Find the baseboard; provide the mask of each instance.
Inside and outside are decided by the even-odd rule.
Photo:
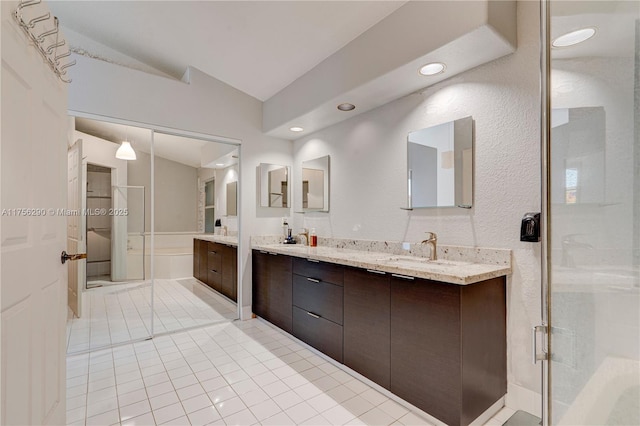
[[[495,416],[505,405],[505,397],[503,396],[498,400],[484,412],[473,421],[471,422],[469,426],[481,426],[488,422],[491,418]]]
[[[508,391],[506,397],[506,406],[514,410],[521,410],[538,417],[542,417],[542,395],[536,392],[515,384],[509,383],[508,386]]]
[[[241,306],[240,311],[240,320],[244,321],[252,319],[253,315],[252,310],[252,306],[250,305],[248,306]]]

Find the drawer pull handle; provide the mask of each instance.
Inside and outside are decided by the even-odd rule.
[[[368,269],[365,271],[372,273],[383,275],[386,275],[386,272],[375,270]]]
[[[209,251],[210,254],[215,254],[213,255],[218,254],[214,251]]]
[[[415,278],[415,277],[403,275],[397,274],[392,274],[393,277],[409,280],[414,280]]]
[[[319,283],[322,281],[317,279],[311,278],[307,278],[307,280],[315,283]]]
[[[311,259],[307,258],[309,259],[306,259],[308,262],[319,263],[321,262],[319,260]]]
[[[318,315],[311,312],[307,312],[307,316],[308,315],[312,317],[318,319],[322,317]]]

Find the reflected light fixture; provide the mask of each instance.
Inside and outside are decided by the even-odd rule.
[[[437,75],[435,74],[443,73],[446,67],[444,63],[438,62],[434,62],[425,65],[420,68],[419,71],[420,74],[426,76]]]
[[[337,108],[341,111],[351,111],[355,109],[356,108],[355,105],[354,105],[350,103],[342,103],[337,106]]]
[[[136,160],[136,154],[131,145],[129,141],[123,141],[120,146],[116,152],[116,158],[124,160]]]
[[[565,47],[572,46],[585,41],[593,37],[596,33],[596,29],[592,27],[589,27],[576,30],[562,35],[556,38],[552,42],[552,46],[557,48],[560,47]]]
[[[291,127],[289,130],[293,132],[302,132],[304,129],[303,128],[298,126],[293,126],[295,127]]]

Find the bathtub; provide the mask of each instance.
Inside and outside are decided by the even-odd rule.
[[[155,278],[164,279],[173,279],[189,277],[193,276],[193,238],[199,234],[193,233],[155,233]],[[145,247],[143,260],[143,250],[142,239],[140,235],[134,234],[130,236],[127,252],[127,279],[142,279],[144,266],[144,277],[148,280],[151,276],[151,252],[150,236],[145,234]]]
[[[574,425],[637,424],[640,419],[640,407],[637,396],[640,391],[640,361],[632,359],[613,357],[607,357],[598,368],[566,412],[557,423],[561,425]]]

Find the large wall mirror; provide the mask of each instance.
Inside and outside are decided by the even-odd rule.
[[[69,202],[77,206],[114,212],[99,216],[78,216],[78,233],[84,245],[77,249],[86,252],[88,259],[71,264],[70,271],[78,278],[68,304],[75,315],[68,320],[68,353],[76,353],[147,338],[155,335],[236,319],[238,310],[232,294],[238,280],[237,238],[239,227],[237,204],[239,147],[234,144],[187,136],[129,125],[76,117],[74,121],[74,148],[82,153],[74,173],[79,182]],[[132,153],[125,158],[121,154],[124,139],[130,143]],[[217,221],[221,223],[226,235],[213,235]],[[222,272],[208,274],[216,267]]]
[[[269,164],[265,163],[261,163],[258,167],[259,189],[259,207],[286,208],[290,207],[289,184],[289,167],[282,165]]]
[[[302,205],[303,211],[318,211],[329,212],[329,176],[330,172],[329,165],[329,155],[326,156],[302,162]]]
[[[422,129],[409,133],[407,141],[408,165],[408,208],[451,207],[471,208],[473,201],[473,122],[472,117],[466,117],[461,119]]]

